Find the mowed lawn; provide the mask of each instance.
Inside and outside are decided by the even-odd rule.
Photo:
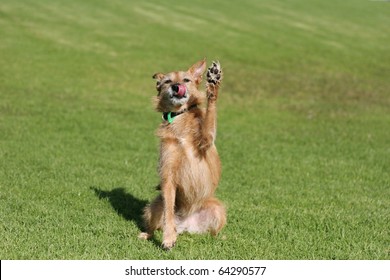
[[[151,1],[1,0],[0,9],[0,259],[390,259],[390,5],[386,2],[362,0],[232,1]],[[156,195],[158,146],[155,130],[161,121],[161,115],[153,110],[151,99],[155,92],[153,73],[184,69],[204,57],[219,60],[224,68],[225,78],[218,105],[218,130],[217,145],[223,165],[223,174],[217,195],[228,207],[228,224],[217,237],[183,234],[172,251],[166,253],[160,246],[162,235],[158,233],[154,241],[147,242],[136,239],[140,231],[142,208]]]

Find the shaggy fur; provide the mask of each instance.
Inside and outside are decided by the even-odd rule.
[[[166,114],[170,112],[178,114],[171,123],[164,119],[157,131],[157,135],[160,139],[160,158],[159,163],[160,193],[144,210],[145,231],[138,236],[143,239],[148,239],[152,237],[155,230],[163,229],[163,248],[170,249],[175,245],[178,234],[186,231],[192,233],[203,233],[208,232],[215,235],[222,229],[226,222],[226,211],[222,203],[214,197],[221,173],[221,166],[219,157],[214,143],[216,135],[216,103],[222,75],[222,71],[218,62],[213,62],[207,73],[206,94],[198,90],[206,67],[206,61],[202,60],[193,65],[186,71],[179,71],[166,74],[158,73],[153,76],[157,81],[156,87],[158,94],[154,101],[156,110]],[[207,102],[206,108],[200,107]]]

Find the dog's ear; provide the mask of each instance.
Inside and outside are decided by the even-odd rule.
[[[165,75],[162,73],[155,73],[152,78],[156,80],[157,80],[156,87],[158,89],[161,83],[161,81],[164,77]]]
[[[200,84],[202,77],[203,74],[206,69],[206,59],[202,59],[204,60],[199,61],[190,67],[188,71],[195,79],[196,84]]]
[[[165,75],[162,73],[155,73],[152,78],[157,80],[160,81],[164,78]]]

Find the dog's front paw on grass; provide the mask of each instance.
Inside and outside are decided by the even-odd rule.
[[[176,244],[176,239],[177,239],[176,235],[172,235],[174,236],[166,237],[163,239],[162,248],[167,251],[172,249]]]

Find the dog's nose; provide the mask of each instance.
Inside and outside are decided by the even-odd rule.
[[[178,92],[179,91],[179,87],[178,84],[175,84],[171,86],[171,87],[174,92]]]

